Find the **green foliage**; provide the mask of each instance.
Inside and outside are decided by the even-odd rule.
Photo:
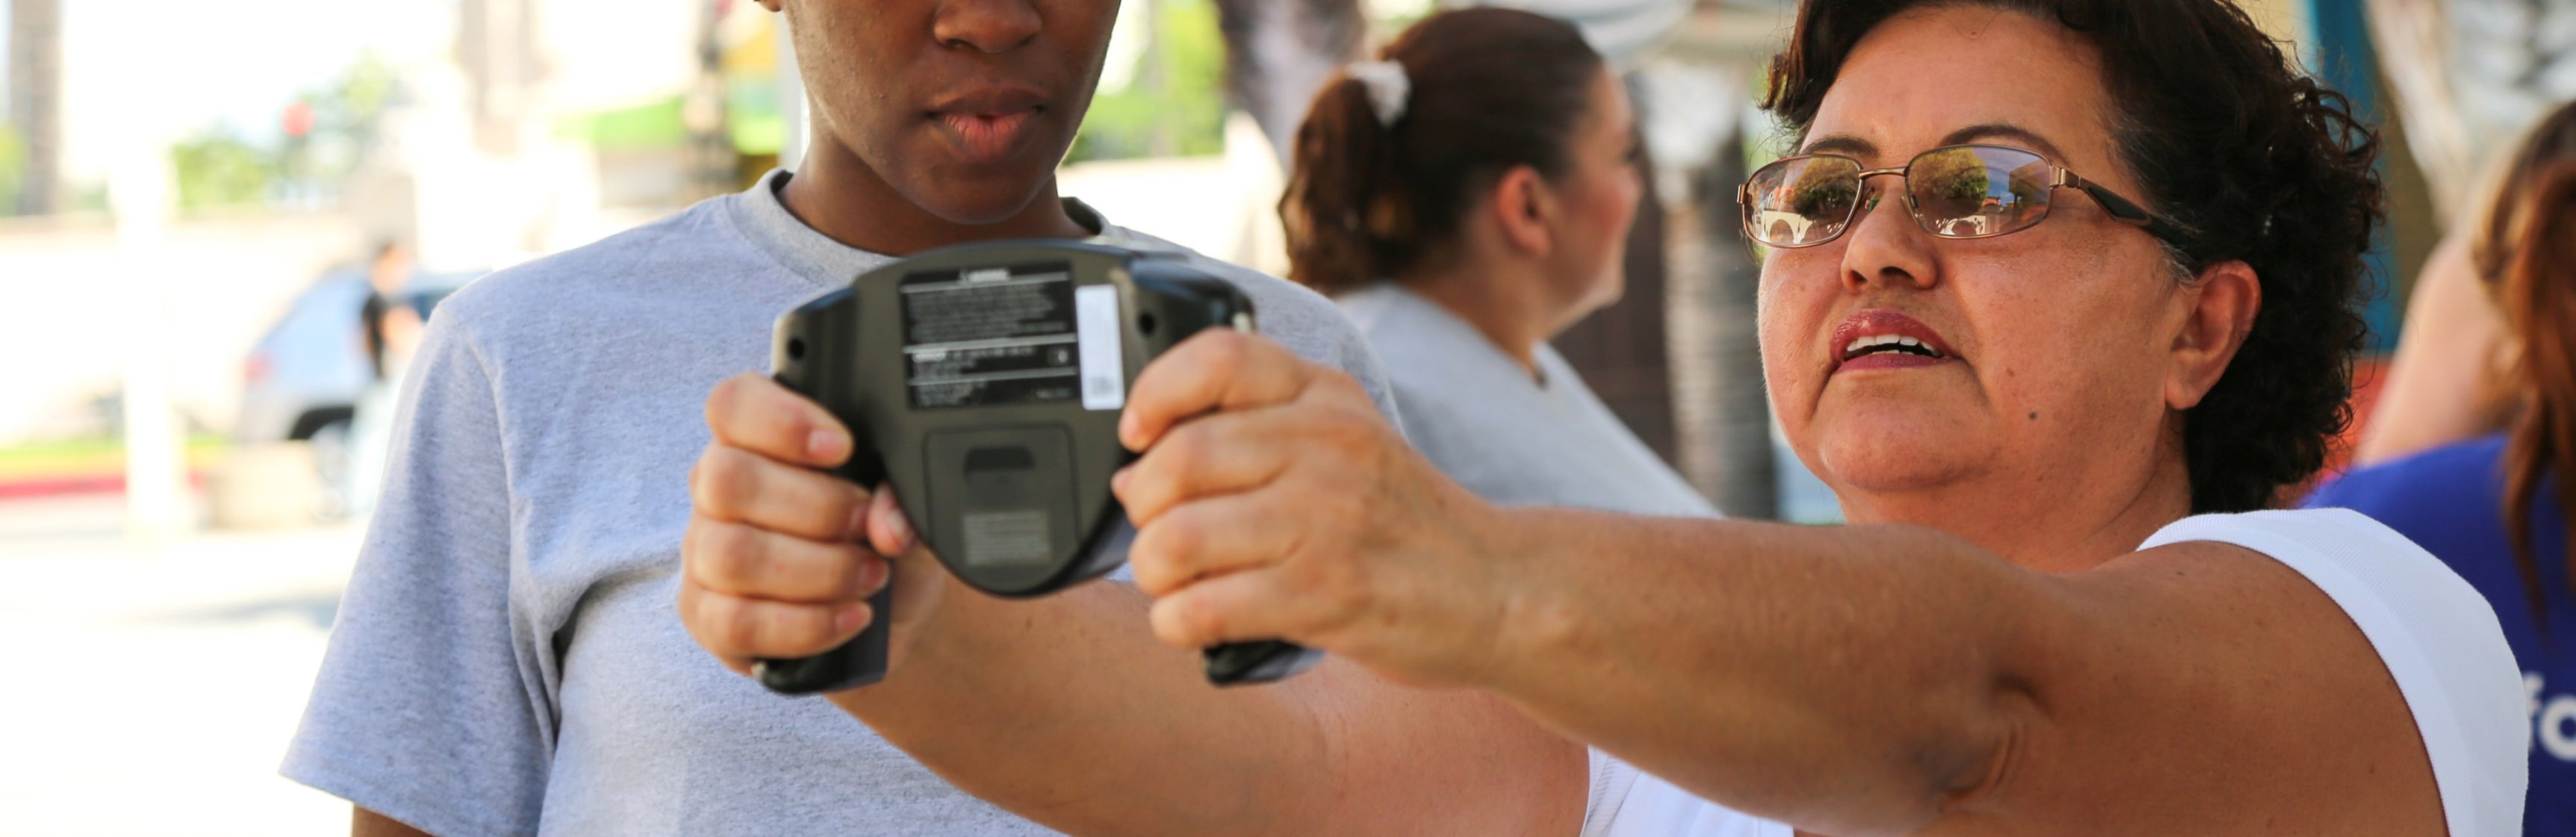
[[[279,174],[300,188],[331,188],[352,173],[377,140],[381,118],[400,94],[398,72],[374,53],[367,53],[329,82],[300,94],[296,101],[312,109],[312,129],[303,136],[286,138],[280,151]]]
[[[398,72],[379,57],[368,53],[328,82],[297,95],[294,102],[311,109],[311,127],[301,136],[284,136],[272,144],[255,141],[237,126],[219,123],[202,127],[172,146],[171,153],[182,209],[265,202],[281,190],[329,192],[356,169],[367,150],[377,142],[381,119],[400,94]]]
[[[23,173],[25,150],[23,141],[12,125],[0,123],[0,215],[13,214],[16,210],[19,188]]]
[[[1095,97],[1068,155],[1067,162],[1145,157],[1161,154],[1206,155],[1222,153],[1226,106],[1223,88],[1225,48],[1217,22],[1217,11],[1212,0],[1129,0],[1155,3],[1159,48],[1146,51],[1140,61],[1160,60],[1160,68],[1141,67],[1135,82],[1121,92]]]
[[[222,205],[255,203],[264,200],[270,181],[278,175],[278,160],[275,151],[252,144],[227,124],[203,128],[175,144],[171,149],[181,208],[191,209]]]

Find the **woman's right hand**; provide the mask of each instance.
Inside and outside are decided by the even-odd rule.
[[[681,546],[683,570],[677,609],[693,638],[735,672],[749,674],[754,660],[807,657],[840,646],[884,614],[872,613],[866,599],[886,584],[891,567],[899,563],[888,667],[900,666],[915,626],[934,611],[948,575],[920,546],[892,493],[884,487],[872,492],[825,473],[846,461],[855,448],[851,432],[819,405],[763,376],[746,372],[720,383],[710,394],[704,412],[714,438],[691,472],[692,517]]]

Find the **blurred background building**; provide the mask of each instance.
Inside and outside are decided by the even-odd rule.
[[[204,646],[264,673],[231,690],[259,734],[205,739],[199,722],[162,731],[219,750],[169,768],[173,780],[250,771],[203,787],[201,803],[244,820],[87,803],[69,788],[119,775],[104,761],[87,773],[62,713],[149,714],[111,701],[0,699],[0,752],[58,752],[71,769],[0,768],[0,833],[264,833],[342,826],[345,809],[268,776],[299,698],[346,567],[371,441],[354,430],[375,377],[356,320],[378,251],[390,243],[406,253],[388,296],[433,317],[436,301],[482,272],[583,243],[743,185],[802,154],[804,98],[781,19],[744,0],[384,0],[253,13],[235,4],[153,0],[82,6],[55,0],[5,1],[5,112],[0,112],[0,580],[0,626],[0,665],[15,671],[75,672],[83,659],[20,643],[17,631],[74,624],[99,647],[186,648],[222,629],[241,644]],[[1495,0],[1576,20],[1625,73],[1644,114],[1653,183],[1630,245],[1628,296],[1557,341],[1615,412],[1732,515],[1820,522],[1836,519],[1830,496],[1785,452],[1768,417],[1752,330],[1755,257],[1736,232],[1733,184],[1779,151],[1779,130],[1752,106],[1762,70],[1792,20],[1792,0]],[[1120,223],[1273,272],[1285,269],[1275,211],[1283,147],[1316,87],[1337,68],[1434,6],[1432,0],[1125,0],[1098,95],[1062,172],[1063,186]],[[2548,104],[2576,96],[2576,0],[2244,0],[2246,10],[2388,131],[2396,224],[2379,248],[2371,315],[2386,351],[2417,267],[2463,204],[2483,158]]]

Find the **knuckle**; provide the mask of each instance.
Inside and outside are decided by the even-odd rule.
[[[800,576],[807,579],[829,599],[837,601],[859,596],[867,592],[871,556],[853,544],[833,544],[822,549],[814,561],[798,569]]]
[[[756,479],[752,457],[739,449],[719,445],[708,449],[699,464],[695,483],[697,504],[705,511],[729,517],[740,512],[753,492]]]
[[[1369,395],[1363,386],[1353,377],[1340,371],[1327,369],[1317,374],[1311,386],[1320,396],[1333,401],[1347,402],[1355,399],[1364,403],[1370,402]]]
[[[719,381],[710,391],[705,407],[705,416],[711,426],[720,429],[728,423],[733,413],[732,407],[741,399],[743,375],[735,375]]]
[[[746,610],[746,604],[743,600],[721,595],[712,595],[702,599],[701,610],[711,634],[725,646],[727,651],[737,653],[748,652],[755,648],[759,637],[758,625]]]
[[[1351,420],[1350,416],[1334,411],[1326,411],[1310,424],[1310,433],[1326,451],[1345,460],[1358,458],[1367,451],[1374,440],[1373,435],[1365,425]]]
[[[1354,493],[1336,488],[1328,488],[1322,492],[1323,498],[1314,511],[1314,516],[1320,530],[1328,534],[1335,543],[1347,542],[1364,525],[1368,512],[1366,506]]]
[[[829,640],[827,621],[817,618],[814,607],[775,606],[765,609],[766,631],[776,649],[802,649],[818,647]]]
[[[750,589],[760,581],[764,552],[756,532],[749,527],[736,525],[711,526],[704,536],[708,542],[709,558],[705,566],[710,576],[708,580],[732,590]]]
[[[1175,615],[1180,626],[1188,637],[1205,641],[1222,636],[1223,618],[1216,605],[1203,596],[1186,597],[1176,602]]]
[[[1220,380],[1232,378],[1246,368],[1250,361],[1251,345],[1246,336],[1232,331],[1211,329],[1207,342],[1207,368]]]
[[[1198,555],[1206,545],[1205,529],[1190,515],[1174,515],[1167,518],[1158,528],[1158,549],[1171,564],[1180,565],[1185,564],[1190,556]]]
[[[1204,467],[1210,456],[1212,445],[1204,422],[1193,422],[1180,426],[1168,434],[1160,446],[1168,446],[1168,451],[1162,464],[1170,475],[1185,477]]]
[[[1139,589],[1151,596],[1159,596],[1172,590],[1181,578],[1174,550],[1169,546],[1172,535],[1166,532],[1167,522],[1159,522],[1139,532],[1130,549],[1129,564],[1133,578]]]

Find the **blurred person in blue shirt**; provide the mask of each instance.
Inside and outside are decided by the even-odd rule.
[[[2388,524],[2444,561],[2488,598],[2496,610],[2529,689],[2534,728],[2525,819],[2526,835],[2576,836],[2576,586],[2571,586],[2570,523],[2576,516],[2564,487],[2576,476],[2576,102],[2545,118],[2510,161],[2490,209],[2473,227],[2475,269],[2504,323],[2506,360],[2489,375],[2487,390],[2497,412],[2510,417],[2502,430],[2357,470],[2319,490],[2307,505],[2352,508]]]

